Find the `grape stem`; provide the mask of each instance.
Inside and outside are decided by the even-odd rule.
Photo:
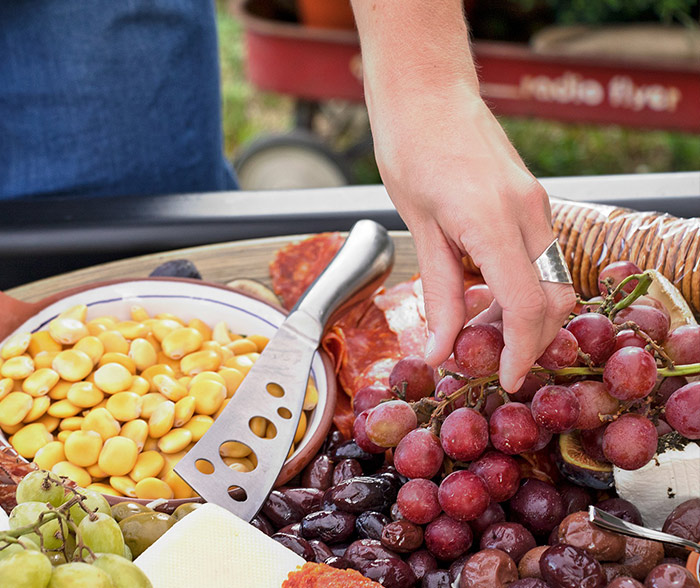
[[[604,301],[600,306],[597,312],[604,314],[611,319],[620,311],[629,306],[640,297],[647,294],[649,288],[653,281],[653,277],[648,271],[641,274],[633,274],[623,279],[606,297]],[[619,302],[615,303],[615,298],[623,291],[623,287],[633,280],[639,280],[633,291],[622,298]]]
[[[651,348],[666,367],[673,367],[673,361],[667,354],[663,348],[659,345],[644,332],[640,328],[634,321],[627,321],[624,323],[617,325],[617,331],[628,330],[632,330],[646,342],[647,346]]]

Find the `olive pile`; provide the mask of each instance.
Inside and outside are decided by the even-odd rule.
[[[384,462],[384,455],[367,454],[353,441],[345,441],[337,431],[330,435],[326,447],[307,467],[297,481],[300,487],[286,487],[273,491],[252,524],[305,559],[339,568],[352,568],[388,588],[449,588],[458,580],[458,588],[638,588],[644,586],[648,588],[699,588],[685,567],[684,555],[654,542],[619,536],[592,526],[585,511],[590,503],[629,522],[643,524],[639,510],[627,501],[566,483],[554,486],[534,478],[521,479],[514,496],[503,502],[492,501],[482,515],[471,521],[462,523],[443,513],[428,522],[416,522],[416,507],[405,495],[408,480]],[[697,541],[700,537],[700,498],[683,503],[669,517],[663,530]]]

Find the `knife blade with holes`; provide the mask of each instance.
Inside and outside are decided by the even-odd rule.
[[[312,359],[318,347],[326,324],[334,313],[359,298],[369,295],[391,270],[394,252],[393,242],[385,229],[374,221],[362,219],[354,225],[342,247],[323,272],[306,291],[269,342],[223,411],[204,435],[175,467],[175,471],[205,500],[223,507],[247,521],[251,520],[262,506],[273,486],[289,453],[301,414]],[[257,466],[250,472],[235,471],[225,464],[220,453],[221,445],[233,441],[243,443],[257,455]],[[277,433],[273,439],[261,438],[251,430],[250,419],[257,416],[265,418],[275,427]]]

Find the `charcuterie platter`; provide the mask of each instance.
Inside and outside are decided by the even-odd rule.
[[[696,323],[697,223],[603,207],[554,202],[552,219],[580,296],[577,307],[516,394],[508,395],[498,385],[498,360],[504,342],[496,325],[466,326],[458,336],[453,356],[435,371],[422,361],[427,337],[418,269],[410,234],[391,233],[397,251],[394,270],[382,287],[333,320],[321,343],[337,395],[322,440],[270,495],[251,525],[219,512],[173,479],[167,456],[178,427],[163,427],[159,408],[194,396],[192,417],[214,417],[229,393],[237,356],[259,353],[242,340],[265,345],[226,320],[226,330],[214,323],[208,338],[169,336],[195,327],[147,307],[126,318],[84,314],[74,306],[56,314],[83,324],[89,337],[111,341],[103,332],[121,331],[128,345],[122,354],[141,363],[118,390],[99,374],[105,350],[69,386],[65,399],[57,391],[33,394],[32,369],[20,370],[41,353],[29,348],[34,339],[52,337],[50,320],[5,341],[2,354],[8,389],[0,398],[0,425],[10,440],[0,468],[0,501],[9,512],[13,535],[0,535],[0,579],[12,576],[24,561],[47,583],[25,584],[60,588],[71,568],[114,587],[117,570],[127,570],[145,586],[186,586],[195,581],[214,586],[322,586],[575,588],[697,587],[697,556],[657,542],[624,536],[597,526],[588,515],[589,504],[631,523],[658,529],[697,543],[700,538],[700,388],[700,328]],[[99,280],[145,278],[156,268],[195,268],[205,281],[229,285],[288,310],[339,249],[346,237],[336,232],[206,246],[114,262],[16,288],[7,294],[32,303]],[[469,260],[465,258],[465,300],[470,317],[484,309],[492,298]],[[255,468],[258,458],[239,445],[222,447],[231,469]],[[144,339],[173,374],[147,372],[135,340]],[[114,458],[131,452],[137,420],[146,422],[146,435],[128,467]],[[115,434],[104,438],[103,420],[94,428],[90,412],[102,409],[116,421]],[[80,336],[53,351],[92,350]],[[24,429],[43,418],[47,434],[38,440]],[[213,364],[190,369],[203,344]],[[25,414],[3,410],[3,402],[10,397]],[[212,554],[205,571],[195,559]],[[145,381],[143,394],[131,389],[139,379]],[[188,347],[174,353],[171,338]],[[17,537],[36,538],[37,550]],[[62,456],[47,458],[49,444]],[[99,389],[95,405],[87,393]],[[64,370],[59,380],[75,377]],[[173,389],[183,394],[172,402]]]

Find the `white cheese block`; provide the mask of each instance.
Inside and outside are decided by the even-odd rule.
[[[628,471],[615,467],[614,472],[615,486],[620,497],[633,503],[641,512],[646,527],[661,529],[667,517],[675,507],[686,500],[700,496],[700,445],[691,442],[680,451],[670,449],[658,454],[647,464],[638,470]]]
[[[289,572],[304,564],[304,560],[251,525],[222,508],[212,504],[205,504],[179,521],[133,562],[147,574],[154,588],[191,588],[195,586],[210,588],[279,588]]]

